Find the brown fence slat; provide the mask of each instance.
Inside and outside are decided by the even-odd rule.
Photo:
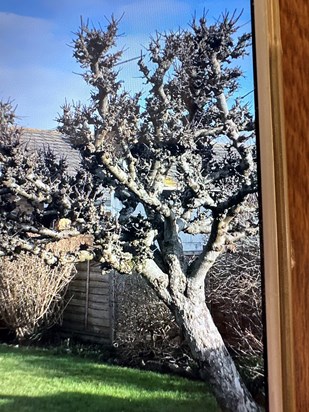
[[[79,332],[85,332],[85,330],[83,327],[83,322],[70,320],[64,320],[62,326],[63,330],[67,330],[71,332],[76,332],[77,335],[78,333]],[[109,337],[109,324],[98,325],[93,324],[89,325],[88,324],[88,328],[87,332],[95,334],[99,334],[100,336],[104,336]]]
[[[109,273],[111,272],[102,272],[102,271],[99,266],[94,266],[90,264],[89,266],[90,274],[90,279],[96,281],[98,281],[104,283],[109,283]],[[87,264],[83,264],[82,266],[78,265],[77,266],[77,272],[74,278],[74,279],[79,280],[86,279],[87,277],[88,270],[87,269]]]
[[[102,283],[103,284],[108,284],[109,282],[109,275],[103,275],[100,273],[94,273],[90,272],[90,280],[93,281],[97,281]],[[76,280],[82,280],[86,279],[87,275],[87,273],[83,271],[84,272],[78,272],[75,276],[73,282]]]
[[[109,319],[109,305],[105,305],[100,307],[100,309],[96,309],[90,308],[88,306],[88,317],[96,318],[101,319],[99,318],[104,318]],[[85,313],[84,307],[80,306],[67,305],[66,311],[67,317],[71,315],[72,316],[76,315],[74,314],[80,315],[84,315]]]
[[[109,302],[104,300],[103,302],[98,302],[89,300],[89,302],[88,304],[90,309],[100,309],[109,310],[109,306],[110,306]]]
[[[104,303],[109,301],[109,296],[106,294],[101,294],[101,295],[90,293],[89,296],[89,302],[100,303]]]
[[[101,319],[108,320],[108,322],[110,321],[109,310],[108,306],[107,309],[103,309],[97,310],[99,309],[94,309],[88,308],[88,316],[89,320],[100,322]]]
[[[68,308],[72,306],[79,306],[84,308],[85,306],[85,299],[81,299],[77,297],[73,297],[73,299],[72,297],[67,305],[67,309]]]
[[[105,299],[103,300],[98,302],[89,300],[88,304],[88,308],[92,309],[101,310],[109,310],[110,304],[109,306],[109,302]],[[71,299],[69,303],[68,303],[66,307],[66,311],[70,310],[71,311],[76,309],[74,308],[84,308],[85,306],[85,301],[83,301],[79,299]],[[72,308],[74,309],[69,309]]]
[[[86,281],[84,280],[85,281],[79,280],[81,281],[76,281],[71,283],[69,290],[74,293],[75,292],[80,292],[85,293],[85,297],[87,292],[86,289]],[[109,289],[107,284],[107,287],[102,287],[94,286],[90,281],[89,287],[89,291],[88,289],[89,294],[105,295],[108,296],[109,294]]]

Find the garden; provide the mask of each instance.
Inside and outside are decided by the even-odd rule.
[[[70,354],[62,354],[54,350],[11,346],[2,344],[0,348],[0,369],[1,379],[0,408],[2,412],[35,412],[39,411],[50,412],[82,412],[87,411],[134,412],[185,412],[189,410],[214,412],[219,411],[215,400],[205,383],[167,375],[127,368],[108,365],[97,360]]]
[[[247,54],[251,44],[251,33],[239,32],[241,14],[224,12],[213,24],[208,24],[205,12],[198,21],[194,16],[188,28],[173,32],[156,33],[150,40],[147,52],[138,57],[137,66],[148,88],[147,97],[140,92],[130,95],[123,86],[118,66],[126,63],[122,48],[117,49],[121,19],[111,16],[106,28],[97,28],[82,20],[73,42],[73,55],[83,71],[82,77],[90,88],[90,98],[87,105],[77,102],[63,104],[58,119],[58,134],[78,153],[79,163],[73,170],[69,168],[69,160],[45,147],[34,150],[23,140],[23,130],[17,126],[14,107],[10,101],[0,103],[0,211],[0,321],[14,333],[15,345],[1,345],[2,411],[82,411],[86,410],[129,411],[217,411],[217,405],[226,412],[259,412],[265,403],[264,345],[263,309],[260,262],[258,177],[254,114],[238,93],[243,73],[236,63]],[[124,294],[117,293],[117,333],[111,344],[115,352],[89,357],[89,350],[62,341],[47,351],[46,330],[56,339],[67,303],[64,297],[73,280],[76,262],[97,262],[102,272],[112,270],[121,277],[117,285]],[[102,312],[102,319],[110,313],[91,300],[86,278],[86,292],[78,290],[79,295],[87,296],[86,314]],[[189,237],[198,248],[188,253],[186,246]],[[82,311],[76,309],[75,319],[88,319]],[[29,340],[46,348],[28,348]],[[132,285],[122,279],[133,279]]]

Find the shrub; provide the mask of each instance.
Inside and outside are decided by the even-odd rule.
[[[121,363],[130,366],[145,367],[149,369],[160,371],[170,371],[191,377],[196,375],[196,365],[189,355],[190,352],[183,338],[182,332],[175,322],[174,318],[166,305],[160,301],[153,291],[142,277],[137,274],[126,276],[115,274],[114,278],[115,298],[115,343],[118,358]]]
[[[264,341],[263,308],[263,294],[260,255],[259,242],[258,237],[252,237],[244,240],[238,244],[237,249],[233,252],[223,254],[213,267],[207,280],[207,302],[216,323],[226,343],[244,375],[254,384],[260,387],[264,379]]]
[[[19,340],[34,337],[37,332],[52,325],[60,319],[64,307],[62,297],[68,284],[74,275],[73,265],[68,265],[51,267],[43,261],[40,257],[26,253],[21,253],[15,260],[8,257],[2,257],[0,260],[0,317],[5,323],[7,327],[15,331],[16,336]]]

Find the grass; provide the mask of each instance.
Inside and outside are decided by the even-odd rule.
[[[51,351],[0,345],[0,408],[1,412],[83,412],[87,411],[96,412],[185,412],[189,411],[200,412],[215,412],[219,410],[213,397],[204,383],[155,373],[108,365],[70,355],[57,355]]]

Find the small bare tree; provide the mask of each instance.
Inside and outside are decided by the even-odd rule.
[[[40,257],[26,253],[21,253],[16,260],[12,260],[8,257],[4,257],[0,259],[0,316],[8,327],[15,331],[16,335],[19,340],[34,336],[37,332],[43,328],[49,327],[60,319],[64,307],[63,302],[63,295],[68,284],[74,275],[73,265],[59,265],[53,268],[48,265]]]

